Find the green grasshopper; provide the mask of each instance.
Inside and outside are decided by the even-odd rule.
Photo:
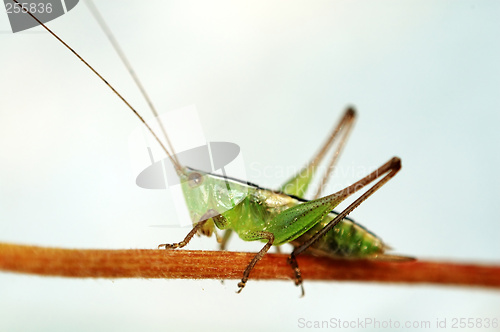
[[[269,190],[250,183],[223,176],[203,172],[180,164],[169,141],[167,133],[163,132],[171,153],[150,127],[130,104],[93,69],[90,65],[39,21],[33,18],[68,48],[113,90],[145,125],[166,153],[180,179],[183,192],[194,226],[181,243],[161,244],[158,248],[173,249],[185,247],[195,234],[211,235],[218,229],[226,231],[220,247],[224,249],[228,239],[234,230],[242,240],[266,242],[264,246],[249,263],[238,286],[238,294],[244,288],[254,267],[273,245],[278,246],[289,242],[295,247],[288,260],[295,274],[295,284],[301,286],[303,295],[302,278],[296,256],[306,251],[311,254],[331,257],[372,259],[407,260],[407,257],[388,255],[384,253],[388,248],[381,239],[346,216],[393,177],[401,169],[401,161],[396,156],[365,177],[344,189],[332,194],[321,197],[326,184],[354,123],[355,113],[354,108],[348,108],[319,151],[298,173],[286,182],[277,190]],[[303,198],[317,171],[318,166],[333,146],[336,146],[318,190],[313,200],[307,200]],[[377,179],[374,185],[340,213],[334,212],[334,208],[348,197]],[[104,29],[110,37],[109,29]],[[132,72],[130,66],[126,64],[128,69]]]
[[[184,196],[194,224],[193,228],[181,242],[170,244],[160,244],[159,248],[171,249],[182,248],[198,233],[209,236],[215,232],[215,228],[227,231],[220,245],[223,249],[232,231],[236,232],[240,238],[246,241],[261,241],[266,243],[248,265],[238,286],[238,294],[244,288],[253,268],[272,246],[290,243],[295,247],[288,260],[295,274],[295,283],[302,286],[302,276],[295,257],[305,251],[316,255],[347,258],[403,260],[407,257],[388,255],[383,254],[387,247],[380,238],[346,217],[353,210],[394,176],[401,169],[401,160],[395,157],[362,179],[342,190],[330,195],[320,197],[354,122],[355,112],[353,108],[348,108],[338,125],[334,129],[318,153],[300,171],[277,190],[269,190],[254,184],[219,175],[207,173],[180,165],[172,155],[168,154],[180,178]],[[338,138],[339,141],[314,199],[309,201],[303,198],[316,172],[318,166]],[[361,196],[339,214],[333,211],[335,207],[351,195],[380,177],[383,177]]]

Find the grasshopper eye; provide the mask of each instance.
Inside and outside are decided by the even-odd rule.
[[[201,174],[196,172],[192,172],[194,173],[190,173],[188,177],[189,185],[190,187],[194,188],[198,186],[203,182],[203,178]]]

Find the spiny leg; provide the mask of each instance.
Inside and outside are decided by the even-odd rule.
[[[339,122],[330,134],[325,142],[320,149],[306,165],[294,176],[282,185],[280,189],[284,193],[301,197],[304,197],[308,187],[312,181],[314,175],[318,165],[324,158],[335,141],[340,137],[340,140],[329,164],[328,169],[325,173],[320,187],[316,196],[317,198],[328,178],[338,157],[344,146],[349,133],[354,123],[355,116],[355,112],[353,108],[348,108]]]
[[[304,243],[294,249],[288,259],[288,262],[294,271],[296,280],[296,285],[302,284],[302,276],[295,257],[310,247],[310,246],[334,227],[351,212],[376,191],[391,179],[401,168],[401,160],[394,156],[393,158],[373,172],[350,186],[333,195],[339,196],[342,201],[349,196],[385,174],[385,176],[377,182],[369,189],[339,214],[327,225]]]
[[[219,216],[219,213],[213,209],[209,210],[201,217],[199,222],[195,224],[191,231],[187,234],[183,241],[177,243],[169,244],[159,244],[158,249],[164,248],[167,249],[172,249],[181,248],[187,245],[189,242],[193,237],[204,225],[209,219]]]
[[[274,236],[272,233],[266,232],[257,232],[254,234],[259,235],[259,239],[267,239],[268,241],[264,247],[259,251],[249,264],[245,270],[243,274],[243,276],[241,280],[238,284],[239,289],[236,293],[240,293],[245,286],[245,285],[248,280],[251,271],[259,260],[265,255],[272,245],[274,241]]]
[[[169,244],[162,244],[158,245],[158,249],[162,249],[163,248],[168,249],[172,249],[181,248],[187,245],[192,238],[198,231],[206,222],[208,220],[203,220],[199,222],[198,222],[193,228],[186,236],[183,241],[177,243]]]

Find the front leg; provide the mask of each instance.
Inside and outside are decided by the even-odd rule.
[[[181,248],[187,245],[192,238],[203,226],[209,219],[214,218],[221,217],[219,213],[216,211],[212,209],[210,209],[201,217],[199,222],[195,224],[193,228],[186,236],[183,241],[177,243],[169,244],[159,244],[158,249],[164,248],[167,249],[172,249]]]

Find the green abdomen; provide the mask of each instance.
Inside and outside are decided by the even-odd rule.
[[[344,219],[332,229],[311,246],[307,251],[312,254],[324,256],[351,258],[368,258],[383,253],[387,247],[382,240],[361,226],[348,219]],[[318,224],[301,236],[291,243],[296,247],[303,243],[313,236],[337,215],[331,212],[327,218]]]

